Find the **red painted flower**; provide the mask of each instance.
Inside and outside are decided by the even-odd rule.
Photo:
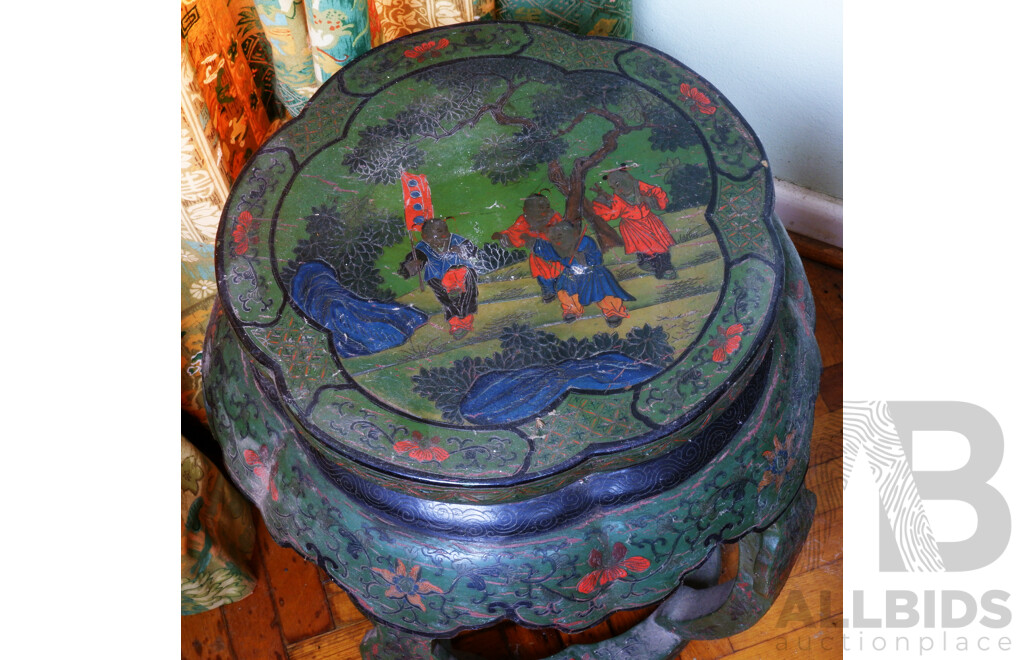
[[[420,431],[412,431],[412,440],[403,440],[396,443],[393,447],[394,451],[400,454],[408,452],[410,458],[420,462],[426,462],[434,460],[442,462],[449,457],[449,452],[439,446],[440,440],[439,436],[434,436],[427,440]]]
[[[426,608],[422,600],[422,595],[433,593],[444,593],[442,589],[426,581],[418,579],[421,568],[414,565],[411,570],[407,570],[402,560],[396,560],[396,568],[395,572],[374,566],[371,570],[383,576],[389,587],[385,593],[386,597],[406,600],[409,603],[425,612]]]
[[[758,492],[772,483],[779,491],[786,476],[796,463],[796,458],[793,454],[792,440],[796,432],[791,431],[787,436],[784,444],[779,442],[777,435],[773,437],[774,449],[763,452],[763,457],[769,461],[768,467],[765,471],[758,486]]]
[[[593,592],[596,587],[627,576],[627,571],[641,572],[650,568],[650,561],[642,556],[635,556],[626,558],[627,550],[626,546],[620,542],[616,542],[613,546],[610,564],[605,564],[603,554],[600,550],[592,549],[587,564],[596,569],[582,578],[576,587],[581,593],[586,594]]]
[[[680,84],[681,99],[688,102],[696,107],[699,112],[710,115],[716,113],[717,107],[711,104],[709,97],[694,87],[689,86],[685,83]]]
[[[252,450],[244,450],[243,455],[245,460],[248,465],[253,466],[254,475],[260,479],[264,486],[271,494],[273,500],[277,502],[279,493],[273,479],[276,473],[276,464],[272,470],[265,464],[270,462],[268,449],[264,444],[258,453]]]
[[[725,361],[727,356],[733,353],[739,348],[741,341],[744,328],[742,325],[737,323],[725,328],[722,326],[718,326],[718,337],[710,340],[708,345],[714,349],[712,356],[712,360],[720,363]]]
[[[447,47],[450,43],[448,39],[443,38],[438,41],[429,41],[419,44],[415,48],[404,51],[406,57],[414,59],[418,62],[422,62],[428,57],[437,57],[440,55],[439,51]]]
[[[243,211],[239,216],[236,224],[232,232],[232,236],[236,245],[235,252],[238,256],[246,253],[250,246],[258,243],[258,236],[254,235],[250,236],[249,232],[253,225],[254,218],[249,211]]]

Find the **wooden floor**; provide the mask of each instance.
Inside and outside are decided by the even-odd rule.
[[[817,510],[810,534],[785,587],[772,609],[756,626],[732,638],[687,644],[678,660],[709,660],[715,658],[841,658],[842,649],[842,419],[842,252],[799,237],[793,237],[802,255],[817,305],[817,336],[825,369],[816,406],[810,465],[806,478],[807,487],[817,495]],[[359,643],[371,624],[356,610],[342,590],[292,550],[278,547],[258,518],[256,564],[258,583],[255,592],[241,601],[205,613],[182,617],[182,658],[220,660],[358,660]],[[506,624],[458,637],[456,647],[490,659],[532,660],[545,657],[575,642],[590,642],[622,632],[650,611],[620,613],[605,623],[577,635],[568,635],[554,631],[533,631]]]

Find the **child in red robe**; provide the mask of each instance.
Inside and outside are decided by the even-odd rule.
[[[554,282],[564,269],[560,263],[544,260],[532,251],[535,241],[544,239],[546,229],[562,222],[562,216],[551,208],[549,200],[542,194],[532,194],[524,200],[523,212],[509,228],[500,232],[496,232],[491,236],[492,240],[500,240],[503,247],[530,248],[529,262],[532,276],[536,277],[541,289],[543,302],[548,303],[554,300],[556,296]]]
[[[677,275],[670,258],[669,249],[676,243],[661,218],[652,211],[655,206],[662,211],[667,205],[667,194],[659,187],[650,185],[636,179],[623,168],[609,173],[604,177],[612,187],[614,193],[611,199],[604,197],[593,201],[594,212],[606,221],[620,220],[618,228],[623,240],[624,249],[627,254],[637,253],[637,262],[640,268],[654,272],[657,279],[675,279]]]

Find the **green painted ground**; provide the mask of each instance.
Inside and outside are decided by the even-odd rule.
[[[450,366],[454,361],[467,356],[488,357],[502,349],[498,340],[502,329],[514,323],[528,324],[565,339],[572,337],[589,337],[602,332],[615,332],[624,337],[630,330],[646,324],[663,327],[678,355],[696,337],[717,301],[724,278],[724,262],[716,240],[707,226],[702,213],[690,210],[668,220],[682,229],[674,233],[681,242],[672,249],[672,259],[678,274],[677,280],[659,280],[635,267],[635,257],[615,248],[605,255],[605,262],[620,283],[636,300],[626,304],[630,314],[617,329],[610,330],[596,305],[587,306],[585,316],[571,324],[564,323],[559,302],[542,303],[539,287],[525,262],[482,276],[479,285],[478,311],[472,333],[457,341],[451,338],[439,304],[429,288],[424,291],[415,290],[397,299],[432,316],[404,345],[372,355],[343,360],[346,370],[365,388],[384,400],[409,402],[405,412],[429,420],[441,420],[440,413],[429,400],[409,395],[413,386],[412,377],[423,368]]]

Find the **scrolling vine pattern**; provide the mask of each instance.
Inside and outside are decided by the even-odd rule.
[[[254,313],[258,315],[270,311],[276,303],[266,276],[260,264],[263,249],[268,243],[269,223],[266,219],[266,204],[290,169],[289,164],[279,156],[272,152],[258,157],[256,162],[248,169],[246,177],[237,184],[237,202],[233,209],[235,220],[231,237],[236,246],[230,259],[227,282],[240,311],[246,314]]]

